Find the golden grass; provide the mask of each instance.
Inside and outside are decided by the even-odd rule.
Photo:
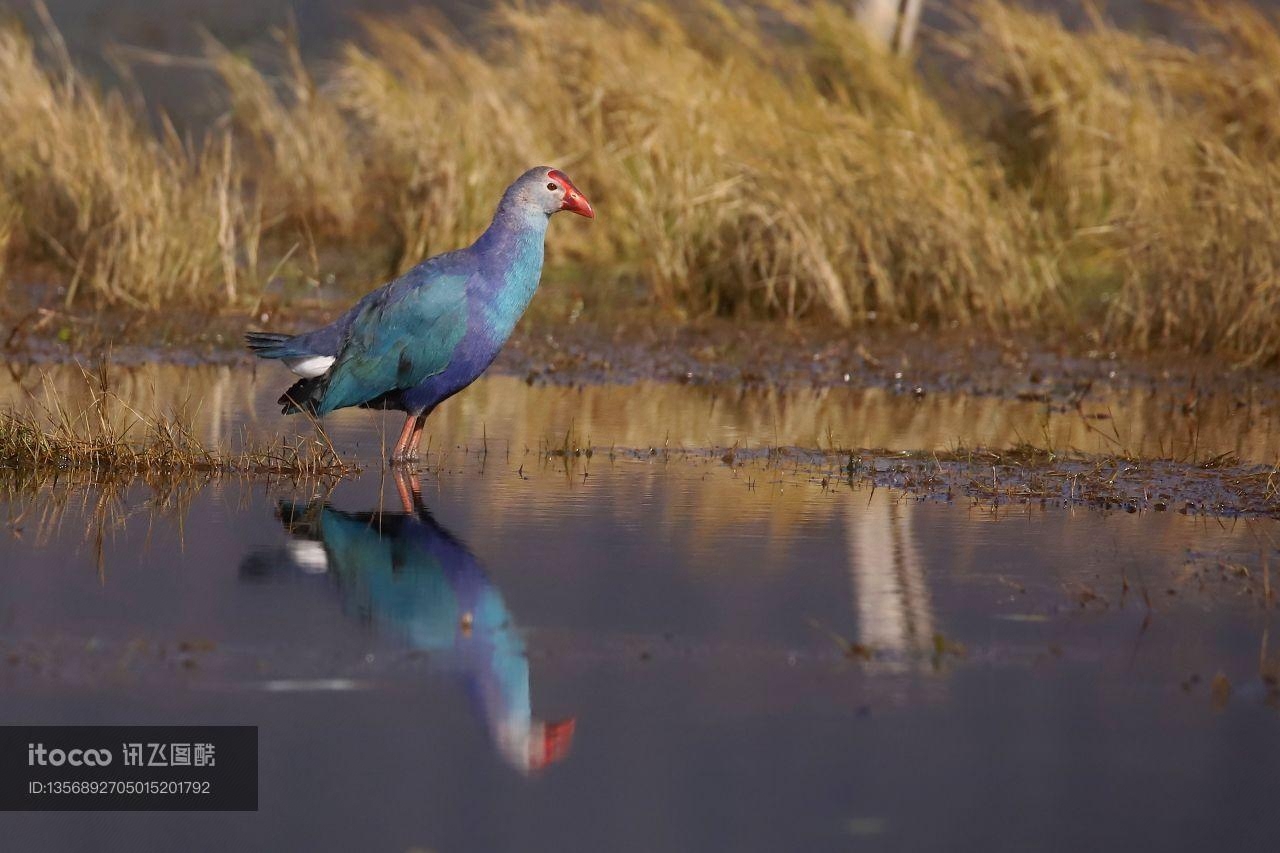
[[[248,139],[252,147],[257,195],[265,200],[267,221],[297,223],[314,228],[323,235],[350,235],[359,227],[360,175],[358,155],[350,146],[348,125],[331,99],[320,96],[314,79],[303,65],[296,37],[284,32],[276,32],[286,68],[276,86],[246,59],[208,38],[206,52],[226,89],[236,126]]]
[[[71,64],[55,32],[51,37],[52,59],[41,63],[29,38],[12,28],[0,29],[0,126],[6,129],[0,144],[0,191],[17,210],[16,225],[9,225],[29,260],[50,261],[62,266],[71,302],[83,288],[105,299],[151,308],[175,299],[234,300],[243,263],[242,245],[254,227],[238,188],[239,177],[229,136],[197,148],[182,142],[167,124],[159,136],[151,133],[128,109],[119,93],[102,95]]]
[[[909,67],[886,58],[866,42],[849,13],[830,3],[798,11],[778,4],[796,35],[788,43],[766,37],[760,24],[708,1],[687,9],[636,1],[597,14],[559,3],[537,9],[499,8],[483,47],[466,47],[431,23],[369,24],[367,47],[348,47],[335,77],[335,96],[366,141],[371,187],[401,237],[405,262],[465,241],[486,222],[492,206],[493,189],[530,161],[561,162],[603,207],[602,227],[556,235],[552,259],[586,260],[592,268],[637,276],[659,302],[707,310],[749,309],[785,316],[818,315],[846,324],[872,319],[1011,322],[1028,314],[1050,283],[1022,220],[1004,213],[1022,201],[1004,190],[996,165],[973,150],[923,90]]]
[[[1240,2],[1171,1],[1198,28],[1196,50],[1116,30],[1097,17],[1085,33],[1068,32],[1054,16],[1027,12],[994,0],[981,0],[972,7],[971,26],[957,39],[958,54],[975,70],[1000,111],[990,136],[1001,147],[1010,181],[1027,187],[1061,246],[1063,290],[1080,300],[1101,295],[1106,301],[1105,321],[1113,337],[1137,348],[1172,345],[1224,351],[1251,361],[1270,360],[1280,354],[1280,335],[1274,321],[1280,302],[1280,228],[1274,215],[1279,175],[1274,158],[1280,144],[1280,34],[1272,19]]]
[[[596,288],[620,280],[639,283],[655,304],[678,310],[811,318],[852,326],[870,322],[1050,329],[1128,346],[1214,349],[1243,362],[1280,358],[1280,239],[1273,212],[1280,173],[1280,32],[1270,18],[1237,1],[1171,0],[1198,29],[1193,48],[1113,28],[1099,16],[1081,31],[999,0],[972,0],[946,46],[970,87],[936,83],[867,42],[846,3],[762,1],[752,6],[628,0],[592,12],[566,3],[500,5],[481,39],[464,39],[425,15],[371,21],[322,74],[304,67],[295,39],[284,32],[274,74],[210,41],[205,58],[228,93],[232,132],[196,145],[147,130],[118,95],[94,91],[57,49],[43,61],[20,32],[0,31],[0,121],[19,129],[0,143],[0,252],[16,263],[53,259],[64,264],[72,291],[153,307],[180,297],[229,302],[259,287],[259,243],[279,256],[294,245],[393,254],[397,268],[470,241],[486,222],[503,184],[532,162],[553,162],[572,173],[602,214],[592,228],[559,228],[548,249],[552,270],[574,268]]]
[[[358,469],[340,457],[321,431],[315,437],[265,442],[246,439],[238,449],[207,446],[195,436],[188,413],[176,412],[170,415],[138,412],[113,391],[105,366],[84,376],[90,392],[86,403],[72,410],[58,390],[46,384],[44,398],[20,409],[0,410],[0,470],[20,476],[27,472],[61,471],[115,479],[137,476],[154,483],[180,477],[235,475],[260,475],[299,478],[342,476]]]

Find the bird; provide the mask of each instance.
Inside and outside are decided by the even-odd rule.
[[[240,563],[240,578],[247,583],[306,577],[331,578],[349,616],[400,635],[409,647],[427,653],[435,669],[457,676],[497,755],[524,776],[544,770],[569,755],[576,725],[575,716],[543,721],[532,712],[530,664],[525,641],[497,585],[464,542],[438,523],[423,503],[418,483],[407,484],[403,468],[393,472],[403,512],[379,509],[368,512],[346,512],[319,500],[305,504],[281,500],[274,512],[290,538],[287,547],[251,553]]]
[[[431,257],[366,295],[328,326],[295,335],[253,330],[244,337],[249,350],[259,358],[279,360],[300,378],[277,400],[284,414],[305,412],[318,418],[345,407],[401,410],[407,417],[389,460],[394,466],[415,460],[427,418],[439,404],[473,383],[495,359],[528,306],[540,282],[548,224],[552,215],[565,210],[594,220],[596,214],[589,201],[562,170],[541,165],[526,171],[505,190],[488,227],[469,247]]]

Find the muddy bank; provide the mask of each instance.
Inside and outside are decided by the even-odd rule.
[[[985,448],[938,452],[849,451],[818,452],[795,448],[774,448],[751,451],[737,449],[679,452],[680,459],[722,464],[744,479],[749,490],[778,483],[777,472],[786,472],[824,490],[883,488],[920,500],[957,502],[998,512],[1002,507],[1035,506],[1041,509],[1083,507],[1107,512],[1162,513],[1229,518],[1280,518],[1280,473],[1275,466],[1241,464],[1237,458],[1219,457],[1199,464],[1072,453],[1060,454],[1027,446],[1002,450]],[[624,451],[626,457],[640,459],[660,457],[660,450]]]

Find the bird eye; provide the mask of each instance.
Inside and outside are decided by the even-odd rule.
[[[553,182],[547,183],[547,189],[551,191],[558,189],[558,185]]]

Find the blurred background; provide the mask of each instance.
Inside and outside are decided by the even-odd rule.
[[[1210,353],[1234,364],[1270,364],[1280,354],[1276,153],[1280,140],[1280,38],[1269,2],[926,0],[482,4],[393,0],[229,3],[53,1],[46,6],[7,1],[0,47],[0,121],[14,129],[0,146],[0,274],[22,299],[103,310],[153,310],[174,303],[253,316],[310,300],[347,299],[429,255],[468,243],[485,224],[501,187],[532,162],[563,166],[602,212],[595,228],[566,230],[550,242],[545,321],[611,323],[625,313],[653,326],[722,317],[846,327],[972,329],[994,338],[1029,334],[1077,349]]]

